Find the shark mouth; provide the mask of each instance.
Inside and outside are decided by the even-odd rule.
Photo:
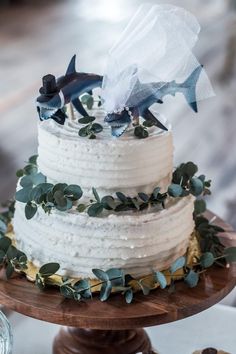
[[[59,110],[56,108],[57,109],[53,108],[46,107],[39,105],[37,105],[37,111],[39,115],[39,117],[41,121],[46,120],[52,118],[52,116]]]
[[[37,105],[37,109],[39,116],[40,120],[43,121],[50,119],[52,119],[56,122],[61,125],[64,125],[67,116],[64,110],[62,109],[55,108],[51,108],[45,107],[41,105]]]

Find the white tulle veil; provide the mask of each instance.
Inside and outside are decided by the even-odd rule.
[[[182,83],[200,64],[194,55],[192,50],[198,39],[198,35],[200,31],[200,25],[194,16],[184,9],[170,5],[156,5],[144,4],[138,10],[118,40],[109,51],[107,66],[104,75],[102,90],[102,97],[105,109],[109,112],[122,109],[126,106],[135,106],[141,98],[143,99],[150,95],[151,85],[140,85],[140,83],[162,82],[164,83],[174,80],[178,83]],[[203,68],[197,86],[197,101],[208,98],[214,94],[209,80]]]

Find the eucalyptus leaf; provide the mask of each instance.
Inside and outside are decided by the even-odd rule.
[[[158,271],[156,272],[154,272],[154,277],[156,282],[158,282],[161,288],[162,289],[166,288],[167,284],[167,281],[165,276],[162,272]]]
[[[59,184],[55,184],[53,187],[52,191],[53,195],[56,191],[59,191],[64,192],[64,191],[68,185],[65,183],[57,183]]]
[[[149,196],[145,193],[138,193],[139,198],[146,203],[149,201]]]
[[[83,193],[80,186],[76,185],[69,185],[69,186],[65,188],[64,192],[64,196],[65,194],[66,196],[74,201],[75,201],[81,198]]]
[[[10,279],[14,272],[14,268],[12,264],[10,262],[7,264],[6,271],[6,275],[7,279]]]
[[[114,210],[116,206],[116,204],[114,198],[111,196],[104,196],[101,201],[101,203],[105,209],[110,210]]]
[[[77,209],[78,212],[81,213],[85,211],[86,209],[86,205],[84,204],[79,204],[76,209]]]
[[[3,250],[0,250],[0,266],[3,264],[6,254]]]
[[[16,173],[16,175],[19,179],[20,178],[24,176],[24,170],[23,169],[19,169]]]
[[[123,270],[122,270],[118,268],[112,268],[106,271],[106,272],[110,281],[111,281],[113,287],[121,286],[121,287],[125,285],[125,276]]]
[[[214,255],[210,252],[205,252],[205,253],[201,255],[200,259],[200,263],[203,268],[207,268],[211,267],[214,263],[215,259]]]
[[[160,188],[158,187],[157,187],[153,190],[152,194],[155,199],[157,199],[158,196],[160,192]]]
[[[53,263],[48,263],[43,265],[39,270],[39,273],[43,278],[51,276],[57,272],[61,266],[57,263],[51,262]]]
[[[20,185],[24,188],[30,187],[31,188],[33,187],[33,183],[30,175],[26,175],[28,176],[23,176],[25,177],[21,178],[20,183]]]
[[[27,187],[17,191],[15,195],[15,199],[20,202],[24,203],[28,203],[26,202],[31,201],[30,197],[30,194],[32,190],[32,188],[31,187]]]
[[[204,185],[202,181],[198,178],[196,177],[194,177],[190,179],[190,191],[194,196],[198,196],[202,194],[204,189]]]
[[[29,163],[32,164],[37,165],[37,163],[38,155],[34,155],[29,158]]]
[[[10,245],[7,251],[6,255],[8,259],[9,260],[13,260],[11,259],[17,258],[18,252],[17,248],[15,246],[11,245]]]
[[[126,302],[126,303],[130,304],[133,300],[133,293],[132,289],[128,289],[124,294]]]
[[[186,162],[188,163],[184,164],[184,168],[183,169],[184,171],[188,176],[190,178],[192,177],[197,173],[198,169],[197,165],[192,162]]]
[[[24,167],[24,173],[27,175],[32,175],[37,173],[38,171],[38,169],[36,165],[30,164]]]
[[[134,135],[140,139],[143,139],[148,137],[149,136],[148,132],[146,128],[140,125],[138,126],[136,126],[134,130]]]
[[[180,197],[182,195],[183,189],[179,184],[173,184],[175,183],[171,184],[168,188],[168,194],[173,197]]]
[[[79,136],[83,137],[87,137],[89,134],[88,128],[90,127],[86,126],[84,127],[83,127],[80,129],[78,135],[79,133]]]
[[[86,116],[84,117],[79,119],[78,122],[82,124],[88,124],[94,121],[96,118],[92,116]]]
[[[8,249],[11,245],[12,243],[11,239],[5,236],[1,238],[0,239],[0,250],[2,250],[6,254]]]
[[[226,257],[227,262],[232,263],[232,262],[236,262],[236,247],[228,247],[230,248],[226,248],[224,251],[224,253]]]
[[[95,188],[93,186],[92,191],[94,196],[96,200],[96,201],[100,203],[100,198]]]
[[[171,275],[172,274],[173,274],[178,270],[184,267],[186,263],[186,257],[182,256],[180,257],[176,260],[173,263],[170,268]]]
[[[46,183],[46,175],[45,177],[42,173],[39,173],[32,175],[31,178],[33,185],[40,185],[38,184]]]
[[[103,205],[99,203],[94,203],[96,204],[92,204],[88,209],[88,215],[92,217],[95,217],[99,215],[103,210]]]
[[[33,218],[37,211],[37,205],[31,202],[28,202],[25,207],[25,215],[27,220],[28,218],[28,220]]]
[[[100,300],[102,301],[106,301],[109,297],[111,293],[112,287],[112,285],[110,281],[106,281],[108,282],[102,284],[100,292]]]
[[[94,100],[94,99],[90,94],[87,99],[87,100],[86,104],[88,109],[90,110],[93,108]]]
[[[152,289],[148,287],[142,280],[142,278],[139,282],[138,280],[138,285],[139,283],[141,290],[142,288],[142,291],[145,296],[149,294],[151,290]]]
[[[206,202],[202,199],[198,199],[200,200],[195,200],[194,205],[194,211],[195,215],[199,215],[204,213],[206,210]]]
[[[0,219],[0,232],[4,234],[5,234],[7,230],[7,226],[4,221]]]
[[[90,133],[88,137],[90,139],[96,139],[96,135],[94,133]]]
[[[74,296],[74,292],[73,288],[69,285],[61,285],[60,288],[60,292],[65,298],[74,299],[75,299]]]
[[[37,273],[36,276],[35,283],[40,290],[44,290],[45,286],[45,282],[43,278],[41,277],[39,273]]]
[[[91,95],[87,93],[85,93],[80,96],[80,100],[82,104],[87,104],[87,100],[91,97]]]
[[[117,192],[116,195],[119,200],[123,203],[127,203],[128,199],[127,198],[122,192]]]
[[[97,269],[92,269],[93,274],[97,277],[95,278],[97,278],[103,281],[108,281],[109,279],[109,275],[105,272],[103,270]]]
[[[101,124],[97,123],[93,123],[91,127],[91,131],[93,131],[95,133],[99,133],[103,131],[103,126]]]
[[[190,270],[188,274],[186,276],[184,280],[187,285],[191,288],[195,287],[198,283],[199,279],[199,274],[195,272],[192,270]]]

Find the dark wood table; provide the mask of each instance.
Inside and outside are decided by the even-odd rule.
[[[22,276],[17,275],[7,282],[0,280],[0,303],[11,309],[28,316],[45,321],[63,325],[69,327],[61,329],[54,342],[54,354],[96,354],[100,353],[107,354],[131,354],[140,353],[147,354],[154,353],[149,339],[142,327],[157,325],[172,322],[195,314],[208,308],[223,299],[236,285],[236,268],[233,264],[230,268],[212,267],[204,274],[196,288],[190,289],[181,281],[176,283],[176,292],[170,295],[167,290],[157,289],[147,296],[136,293],[134,303],[127,305],[121,295],[114,295],[106,302],[101,302],[96,296],[91,300],[78,303],[72,300],[63,298],[58,291],[52,288],[42,292],[32,283],[28,281]],[[216,223],[222,224],[230,234],[233,229],[218,218]]]

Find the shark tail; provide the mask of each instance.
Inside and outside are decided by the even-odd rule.
[[[197,83],[201,73],[203,66],[201,65],[199,65],[190,75],[186,80],[186,81],[179,85],[179,89],[185,97],[189,105],[193,110],[193,111],[197,113],[198,111],[197,101],[196,94],[196,89]]]

